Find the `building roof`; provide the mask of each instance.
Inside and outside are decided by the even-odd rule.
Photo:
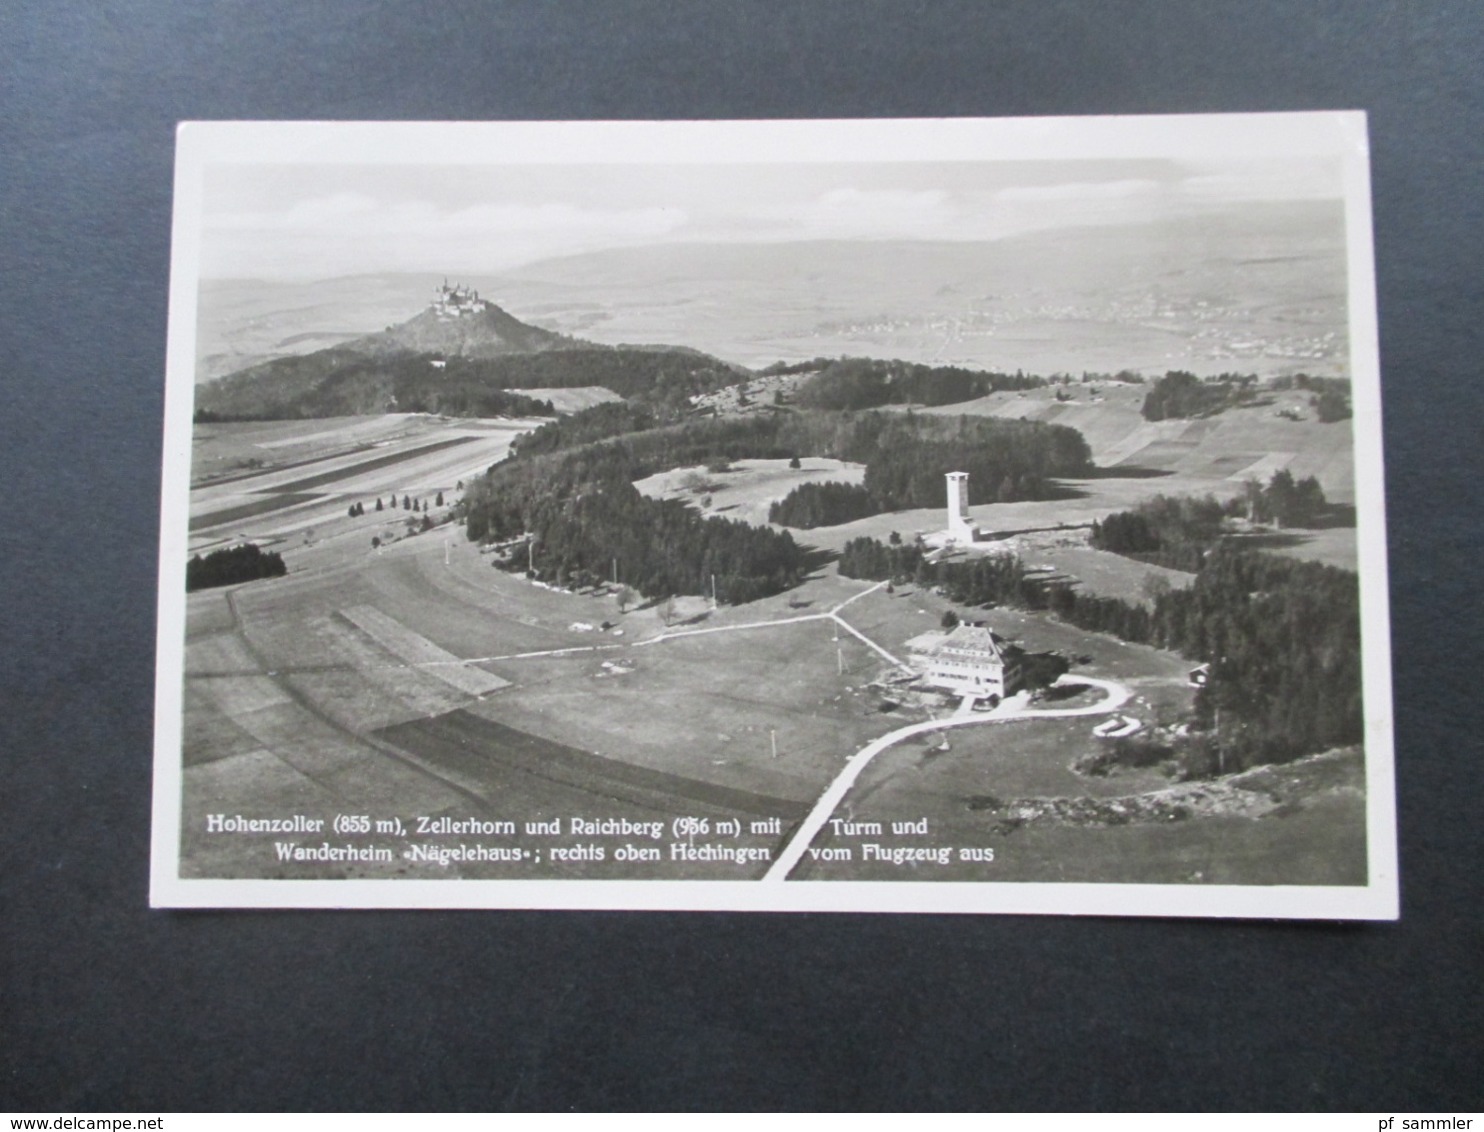
[[[1003,659],[1005,641],[986,626],[981,624],[961,623],[949,632],[937,651],[995,659]]]
[[[961,623],[948,632],[922,634],[906,643],[911,651],[932,657],[941,656],[955,656],[984,661],[1005,662],[1008,642],[983,624]]]

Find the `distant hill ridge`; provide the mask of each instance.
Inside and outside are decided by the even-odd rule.
[[[532,353],[544,350],[591,346],[586,342],[522,322],[491,301],[481,298],[477,291],[457,284],[450,286],[445,279],[431,304],[418,315],[386,330],[344,343],[341,348],[375,356],[407,352],[440,354],[463,357],[488,357],[509,353]]]
[[[429,306],[412,318],[381,331],[307,354],[277,358],[248,367],[197,387],[196,410],[227,419],[290,419],[400,411],[425,411],[467,416],[523,415],[535,410],[503,391],[532,387],[560,388],[602,386],[624,397],[680,402],[693,393],[710,391],[734,382],[742,370],[687,346],[603,346],[522,322],[474,290],[444,281]]]

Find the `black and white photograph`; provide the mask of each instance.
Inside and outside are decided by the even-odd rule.
[[[1394,919],[1397,893],[1380,399],[1365,115],[1329,112],[1104,118],[622,123],[185,123],[178,133],[164,454],[151,902],[164,907],[457,907],[979,912]]]

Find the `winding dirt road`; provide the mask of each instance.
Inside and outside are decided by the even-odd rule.
[[[797,831],[762,879],[766,882],[784,881],[802,858],[815,837],[826,823],[869,763],[881,752],[908,738],[952,728],[1042,718],[1059,718],[1105,714],[1115,711],[1129,699],[1132,693],[1128,688],[1112,681],[1083,676],[1062,676],[1054,684],[1058,687],[1086,686],[1104,689],[1105,698],[1097,703],[1074,708],[1042,709],[1023,707],[1012,698],[990,712],[981,714],[961,711],[947,719],[926,721],[906,726],[878,738],[854,754],[820,797]]]

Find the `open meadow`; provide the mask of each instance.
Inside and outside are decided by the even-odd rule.
[[[251,539],[267,549],[289,544],[314,546],[345,537],[369,547],[372,537],[386,539],[405,527],[413,512],[400,508],[401,500],[418,501],[433,509],[441,492],[445,500],[441,513],[446,514],[461,483],[469,482],[507,454],[514,438],[542,423],[538,420],[456,420],[419,414],[280,422],[237,422],[197,425],[193,455],[193,486],[190,503],[190,548],[193,552]],[[366,514],[352,518],[348,512],[355,503],[363,506]],[[380,498],[386,510],[374,509]]]
[[[1157,767],[1091,778],[1071,766],[1104,743],[1092,730],[1110,716],[1091,689],[1045,699],[1038,719],[971,715],[953,696],[910,691],[905,642],[939,625],[950,603],[931,591],[844,579],[827,565],[796,589],[742,606],[713,608],[704,598],[621,604],[614,586],[568,593],[501,569],[448,518],[459,489],[504,455],[528,422],[395,417],[200,426],[192,510],[192,550],[249,539],[283,554],[288,576],[192,594],[187,603],[182,875],[232,877],[761,878],[856,752],[896,730],[918,731],[881,751],[837,810],[852,819],[929,823],[902,844],[996,848],[996,857],[915,872],[859,857],[860,841],[823,830],[815,848],[855,847],[851,860],[803,860],[793,878],[1295,882],[1309,865],[1339,884],[1353,874],[1359,795],[1330,785],[1277,817],[1213,810],[1170,824],[1041,820],[1013,829],[986,806],[1024,799],[1114,799],[1171,787]],[[1239,486],[1163,437],[1167,475],[1150,475],[1145,463],[1066,485],[1070,500],[977,506],[973,517],[1032,563],[1072,574],[1093,590],[1138,600],[1152,574],[1181,585],[1188,577],[1086,547],[1084,523],[1162,490]],[[1181,719],[1193,697],[1182,658],[1073,628],[1043,614],[963,611],[1030,651],[1074,658],[1073,674],[1118,690],[1119,717],[1146,726]],[[473,860],[449,853],[334,862],[284,858],[277,839],[210,832],[212,814],[261,819],[284,813],[328,823],[350,814],[399,828],[490,829],[500,853]],[[764,524],[769,504],[807,480],[860,481],[861,467],[808,458],[795,470],[784,461],[739,460],[726,472],[679,468],[639,484],[650,495],[684,498],[709,513]],[[891,514],[795,535],[801,543],[837,551],[849,537],[938,530],[941,511]],[[726,829],[733,856],[673,856],[672,838],[697,824]],[[1229,838],[1240,848],[1217,866],[1211,856]],[[428,504],[425,516],[400,507],[403,494]],[[1339,837],[1341,852],[1300,849]],[[609,822],[605,832],[582,835],[583,821]],[[468,840],[452,833],[434,845],[456,848]],[[368,847],[402,843],[366,833]],[[933,727],[953,718],[951,738]]]
[[[1018,391],[1001,391],[973,401],[915,411],[945,415],[983,415],[1063,424],[1083,433],[1097,467],[1169,479],[1173,486],[1160,489],[1167,494],[1188,490],[1186,484],[1203,484],[1218,496],[1250,478],[1265,480],[1284,467],[1297,478],[1315,475],[1331,502],[1354,503],[1354,461],[1349,421],[1324,423],[1317,420],[1307,392],[1298,389],[1263,396],[1261,404],[1227,409],[1210,418],[1146,421],[1140,411],[1149,386],[1105,381]],[[1072,399],[1058,402],[1058,392]]]
[[[807,857],[791,875],[794,880],[860,879],[910,881],[1287,885],[1365,885],[1367,878],[1364,775],[1360,757],[1353,753],[1237,776],[1228,784],[1174,784],[1152,769],[1093,779],[1067,770],[1069,760],[1093,740],[1065,722],[1028,720],[975,731],[973,745],[955,733],[951,750],[943,753],[929,744],[902,745],[885,752],[864,774],[840,807],[857,823],[877,822],[883,833],[869,838],[837,835],[829,828],[813,842],[823,859]],[[893,861],[885,853],[862,855],[867,840],[888,850],[952,849],[941,858]],[[892,823],[906,820],[926,830],[893,832]]]
[[[705,513],[758,525],[769,525],[769,508],[802,483],[831,482],[860,484],[864,478],[865,466],[826,458],[801,458],[799,469],[790,468],[788,460],[755,459],[734,461],[726,472],[713,472],[704,467],[684,467],[658,473],[636,482],[638,489],[649,497],[675,499],[701,506]],[[808,542],[807,531],[800,538]]]

